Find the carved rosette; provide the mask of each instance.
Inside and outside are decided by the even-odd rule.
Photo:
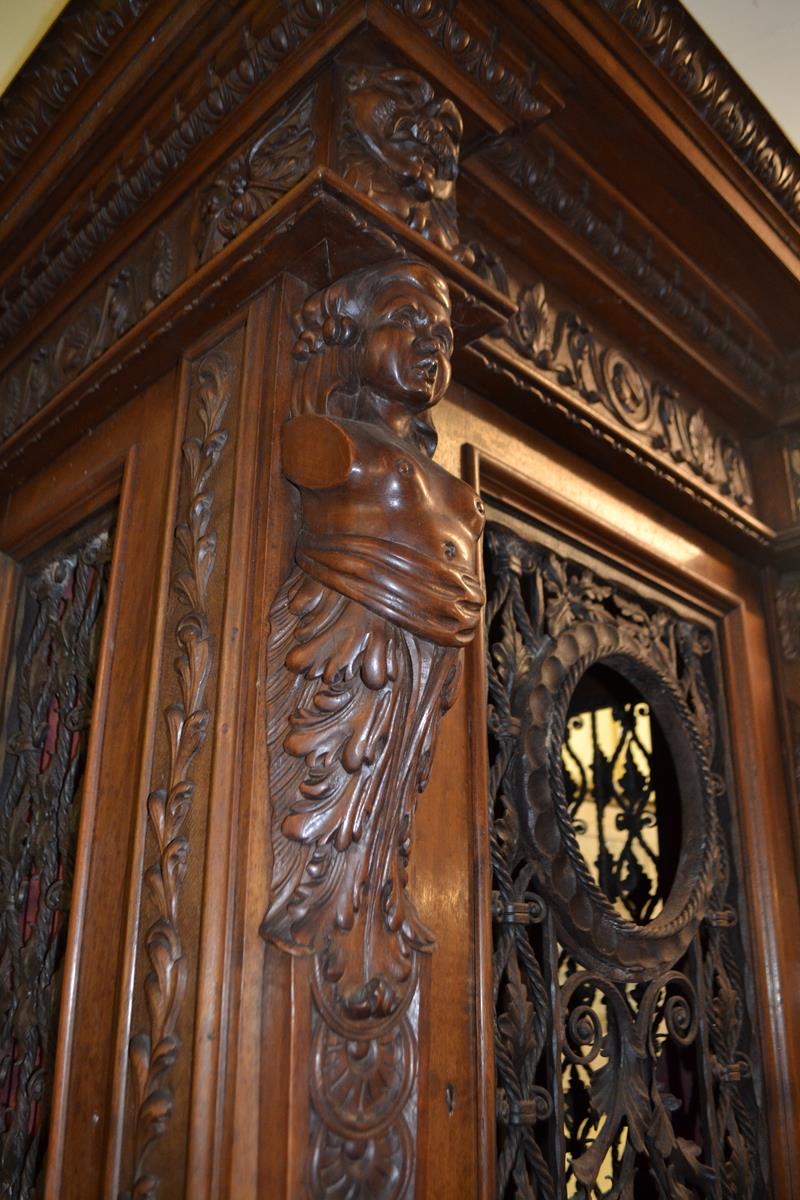
[[[483,595],[477,572],[477,548],[483,525],[483,505],[472,490],[431,461],[436,438],[428,413],[447,387],[452,343],[449,297],[441,276],[419,262],[389,262],[345,277],[307,301],[298,317],[299,395],[283,433],[283,468],[302,498],[302,524],[295,548],[296,566],[279,591],[270,614],[268,701],[273,854],[271,902],[262,926],[263,937],[289,953],[312,958],[312,1041],[309,1084],[311,1141],[307,1185],[312,1196],[337,1194],[391,1200],[413,1195],[416,1095],[419,956],[434,945],[405,889],[416,798],[427,784],[440,720],[455,698],[461,654],[479,619]]]
[[[459,111],[450,99],[439,96],[422,76],[408,69],[361,66],[346,69],[343,80],[344,104],[341,133],[339,167],[346,181],[435,244],[471,266],[474,258],[471,249],[459,243],[455,191],[463,123]]]

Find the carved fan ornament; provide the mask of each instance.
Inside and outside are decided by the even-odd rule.
[[[431,461],[437,438],[428,412],[448,387],[453,340],[447,286],[435,271],[419,262],[393,261],[352,273],[309,299],[298,316],[299,399],[282,432],[283,472],[301,494],[302,519],[293,568],[270,612],[268,706],[273,855],[271,902],[262,926],[263,937],[291,954],[313,958],[310,1193],[386,1198],[410,1195],[415,1117],[418,955],[434,945],[405,889],[416,798],[428,781],[440,717],[454,702],[462,648],[474,634],[484,600],[476,558],[484,521],[482,503],[472,489]]]

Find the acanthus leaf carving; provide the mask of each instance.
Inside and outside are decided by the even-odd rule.
[[[134,1200],[153,1200],[160,1180],[146,1168],[150,1149],[168,1127],[175,1103],[169,1079],[181,1047],[178,1024],[186,989],[186,962],[181,935],[180,896],[188,867],[190,846],[186,825],[194,799],[193,762],[205,744],[211,713],[205,693],[213,659],[209,621],[209,588],[216,561],[216,532],[213,524],[214,495],[210,485],[229,435],[222,425],[230,399],[232,368],[228,355],[219,349],[210,352],[193,367],[193,398],[203,436],[191,436],[183,443],[183,510],[175,531],[176,565],[171,585],[177,603],[173,633],[178,652],[174,662],[177,695],[163,709],[169,765],[166,779],[147,796],[147,828],[154,855],[144,875],[153,914],[143,936],[147,967],[143,985],[147,1025],[132,1036],[129,1051],[135,1106],[133,1182],[129,1196]]]
[[[225,165],[223,171],[201,195],[200,228],[196,243],[199,263],[207,261],[303,177],[311,167],[316,138],[311,122],[315,90],[311,88],[280,108],[267,127],[234,158]]]
[[[483,506],[473,491],[431,461],[436,439],[428,411],[448,387],[452,338],[448,290],[438,273],[414,260],[395,260],[348,275],[308,300],[298,317],[299,398],[283,431],[283,470],[302,497],[302,525],[295,549],[296,565],[272,604],[267,683],[273,854],[271,899],[261,934],[283,950],[312,957],[312,1020],[310,1193],[322,1197],[331,1188],[363,1188],[380,1200],[407,1198],[414,1147],[418,957],[434,945],[405,889],[415,802],[427,783],[441,717],[456,697],[461,651],[476,627],[484,597],[477,574],[477,545],[483,525]]]

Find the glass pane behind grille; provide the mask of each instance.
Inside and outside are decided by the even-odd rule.
[[[486,536],[490,781],[498,1199],[636,1200],[707,1197],[723,1200],[764,1200],[770,1196],[759,1097],[759,1068],[742,973],[745,960],[740,896],[729,838],[735,825],[727,792],[725,730],[718,704],[719,680],[713,629],[652,591],[645,595],[619,571],[531,525],[529,536],[490,523]]]
[[[73,878],[79,811],[102,620],[105,606],[111,551],[110,518],[71,537],[65,548],[52,550],[44,563],[31,566],[21,586],[19,634],[12,665],[13,685],[5,726],[5,745],[0,802],[0,1098],[3,1120],[0,1129],[0,1195],[25,1200],[41,1191],[56,1044],[61,977]]]

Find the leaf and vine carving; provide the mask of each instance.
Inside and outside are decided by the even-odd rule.
[[[473,490],[431,461],[437,438],[428,413],[449,383],[452,336],[448,290],[438,273],[418,262],[395,260],[346,276],[307,301],[297,319],[296,356],[301,364],[298,402],[283,430],[283,470],[302,497],[302,525],[295,549],[295,567],[271,607],[267,689],[273,855],[271,899],[261,934],[284,951],[312,958],[311,1150],[307,1183],[311,1195],[366,1195],[382,1200],[411,1197],[415,1121],[419,955],[434,945],[405,889],[414,810],[428,779],[440,720],[456,696],[462,646],[472,638],[483,603],[476,558],[484,508]]]
[[[316,89],[310,88],[278,110],[265,131],[261,133],[227,164],[214,181],[201,195],[200,229],[196,242],[199,263],[203,263],[220,250],[304,176],[312,165],[316,137],[311,122]]]
[[[174,664],[178,695],[163,711],[170,765],[166,779],[147,796],[148,834],[155,853],[144,875],[154,915],[145,931],[144,944],[148,967],[144,983],[147,1025],[132,1037],[129,1050],[136,1110],[132,1200],[149,1200],[156,1195],[160,1180],[147,1169],[147,1156],[154,1142],[164,1134],[174,1109],[169,1077],[180,1050],[178,1023],[186,988],[186,968],[180,929],[180,899],[189,859],[189,840],[186,828],[194,797],[193,762],[206,741],[210,715],[206,692],[212,661],[212,641],[209,626],[209,587],[217,556],[212,480],[229,435],[222,425],[230,398],[232,366],[226,353],[215,349],[194,367],[193,398],[201,428],[201,436],[191,436],[183,443],[182,514],[175,531],[175,547],[179,564],[171,584],[178,604],[174,634],[178,652]]]
[[[615,421],[679,464],[686,464],[692,472],[747,511],[753,508],[752,484],[741,446],[730,434],[713,430],[702,408],[690,409],[669,385],[648,379],[634,362],[614,347],[603,347],[589,324],[570,310],[551,311],[543,283],[538,282],[519,291],[517,312],[506,328],[505,337],[518,352],[589,403],[600,405]]]

